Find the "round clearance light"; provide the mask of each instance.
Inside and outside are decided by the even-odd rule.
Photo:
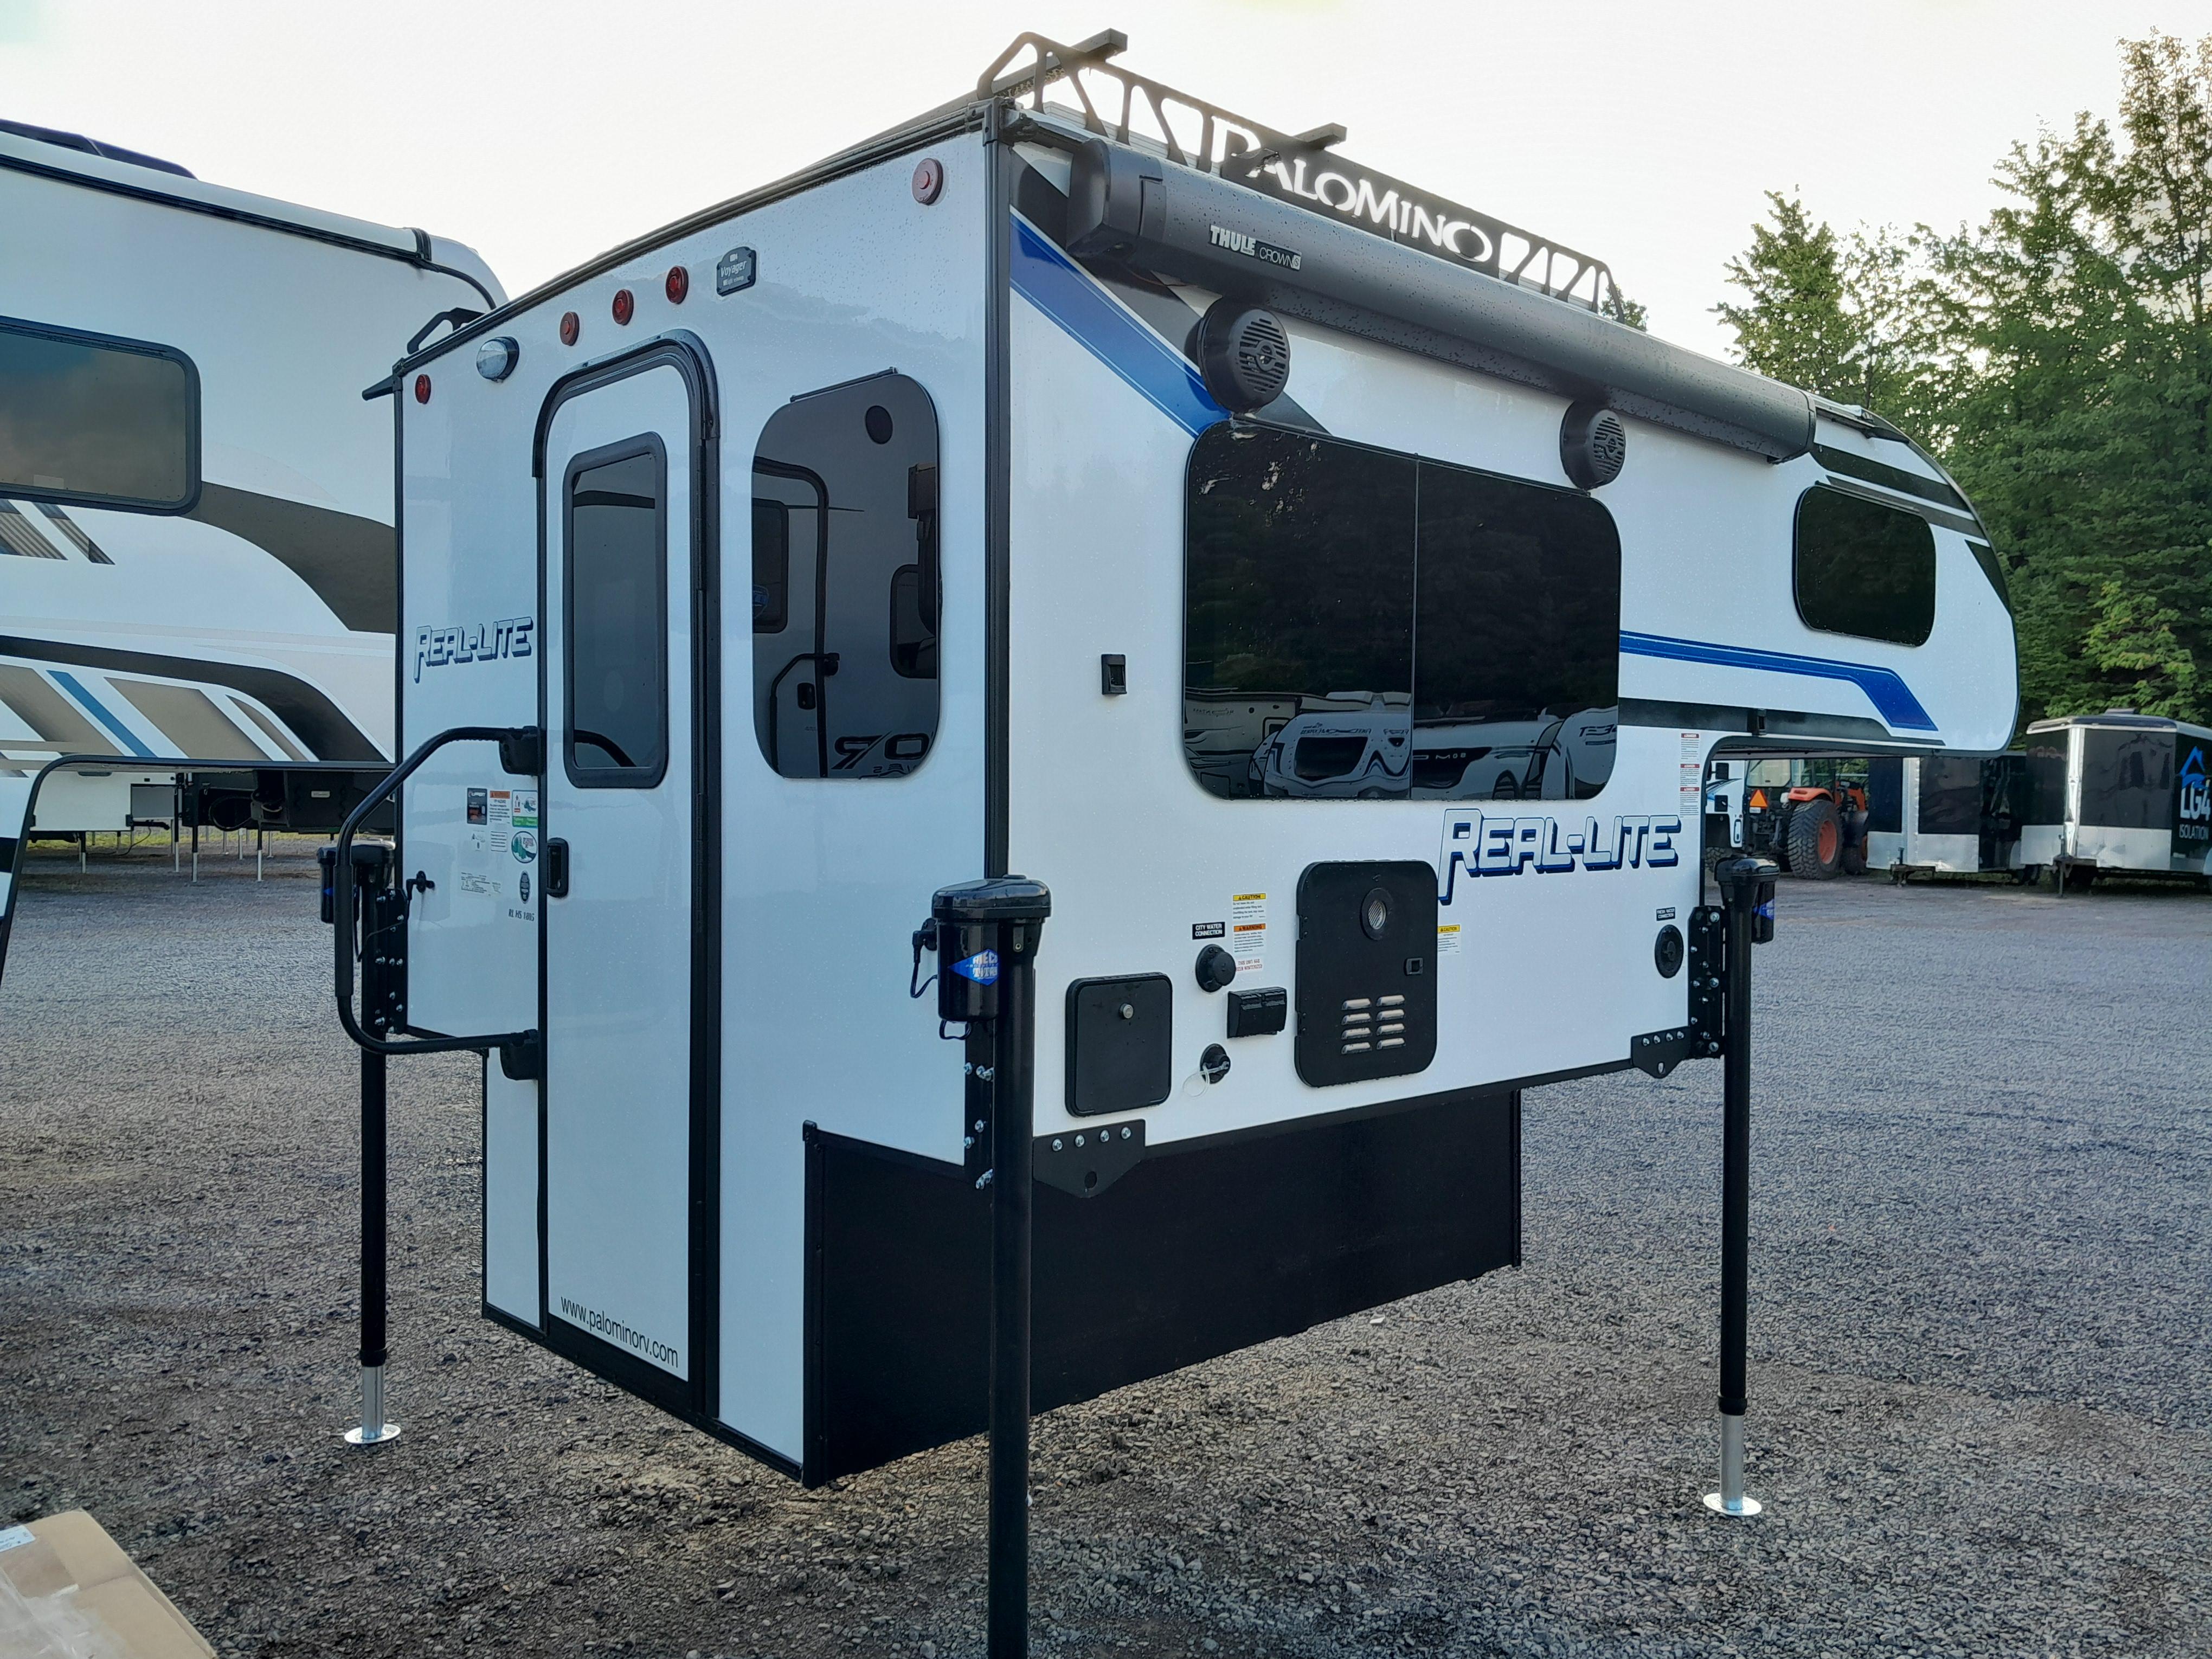
[[[690,280],[688,271],[684,266],[679,265],[671,268],[666,276],[664,285],[665,296],[670,303],[681,305],[688,296]]]
[[[1562,420],[1560,449],[1563,467],[1571,481],[1580,489],[1595,489],[1617,478],[1625,463],[1626,436],[1625,425],[1618,416],[1596,401],[1582,401],[1571,405]]]
[[[571,311],[563,313],[559,322],[559,337],[563,346],[574,346],[579,339],[580,331],[580,322],[577,313]]]
[[[864,425],[867,436],[878,446],[888,444],[894,434],[894,423],[889,410],[880,404],[872,404],[864,413]]]
[[[1286,331],[1273,313],[1227,298],[1216,300],[1197,325],[1193,352],[1206,388],[1218,404],[1234,413],[1245,413],[1265,406],[1284,394],[1290,374],[1290,343]]]
[[[942,163],[935,158],[926,158],[917,164],[913,174],[911,185],[914,200],[924,206],[933,204],[940,196],[944,183],[944,170]]]
[[[628,325],[635,314],[635,297],[631,290],[625,288],[617,290],[613,297],[611,307],[612,319],[619,325]]]
[[[1363,930],[1371,939],[1382,940],[1389,928],[1392,914],[1391,896],[1387,890],[1378,887],[1370,890],[1361,902],[1360,919]]]
[[[477,369],[482,377],[491,382],[502,381],[511,374],[519,362],[520,349],[518,342],[514,337],[502,336],[487,339],[480,344],[476,359]]]
[[[417,404],[426,404],[430,399],[432,390],[432,381],[427,374],[418,374],[414,380],[413,393]]]

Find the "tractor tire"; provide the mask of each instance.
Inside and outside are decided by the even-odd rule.
[[[1839,858],[1839,872],[1847,877],[1858,877],[1866,874],[1868,867],[1865,842],[1862,840],[1846,844],[1842,849]]]
[[[1839,872],[1844,848],[1844,833],[1838,810],[1832,801],[1822,799],[1799,801],[1790,812],[1786,831],[1790,873],[1811,879],[1830,879]]]

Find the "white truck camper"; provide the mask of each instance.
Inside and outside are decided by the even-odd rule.
[[[2101,874],[2212,878],[2212,729],[2123,709],[2101,714],[2033,722],[2026,735],[2027,789],[2019,857],[2031,880],[2051,870],[2059,890],[2087,888]]]
[[[66,133],[0,120],[0,952],[3,954],[18,853],[26,835],[119,831],[148,815],[173,819],[177,762],[198,767],[185,810],[206,805],[211,784],[237,815],[334,828],[344,809],[315,811],[317,789],[351,804],[317,769],[349,764],[380,773],[392,757],[398,558],[392,501],[393,416],[359,394],[430,319],[479,316],[505,297],[478,258],[454,243],[205,184],[172,163]]]
[[[616,250],[401,362],[401,823],[387,878],[349,836],[379,962],[352,1013],[354,899],[338,899],[341,1008],[374,1054],[484,1047],[484,1313],[811,1485],[980,1430],[1024,1435],[1027,1403],[1061,1404],[1517,1260],[1522,1091],[1537,1084],[1723,1052],[1721,918],[1701,890],[1701,782],[1717,747],[1996,750],[2015,720],[2014,629],[1987,538],[1942,471],[1887,426],[1624,327],[1602,264],[1340,157],[1335,130],[1284,135],[1119,69],[1114,35],[1067,47],[1026,36],[962,100],[802,173]],[[994,1475],[994,1536],[1021,1491]]]

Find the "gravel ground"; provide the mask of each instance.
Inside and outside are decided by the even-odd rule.
[[[1760,953],[1761,1092],[1754,1127],[1751,1485],[1771,1510],[1750,1523],[1711,1518],[1719,1070],[1695,1066],[1663,1085],[1632,1074],[1533,1092],[1526,1104],[1527,1263],[1040,1419],[1034,1572],[1041,1651],[1233,1655],[2205,1655],[2212,1632],[2212,899],[2158,890],[2058,899],[2003,887],[1893,888],[1784,884],[1779,938]],[[328,936],[314,920],[312,864],[295,851],[264,885],[220,860],[191,888],[160,859],[38,857],[0,1006],[0,1521],[88,1507],[228,1655],[401,1655],[499,1647],[522,1653],[962,1656],[981,1651],[982,1446],[947,1447],[811,1495],[477,1318],[474,1062],[416,1060],[393,1067],[393,1395],[404,1438],[368,1455],[339,1444],[352,1401],[353,1060],[328,1011]]]

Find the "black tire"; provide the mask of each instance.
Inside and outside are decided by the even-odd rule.
[[[1823,799],[1798,801],[1790,814],[1786,832],[1790,871],[1795,875],[1811,879],[1832,879],[1840,871],[1844,849],[1844,836],[1839,811],[1833,801]]]
[[[1849,877],[1857,877],[1865,875],[1868,866],[1865,844],[1863,840],[1846,844],[1840,853],[1839,867],[1841,874]]]

